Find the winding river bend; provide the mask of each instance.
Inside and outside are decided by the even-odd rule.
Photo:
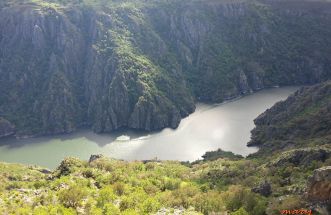
[[[279,88],[266,89],[233,101],[227,103],[215,105],[198,104],[196,112],[181,121],[180,126],[176,129],[165,129],[159,132],[150,133],[146,133],[130,131],[122,131],[109,134],[94,134],[93,132],[84,130],[69,135],[65,135],[18,140],[14,138],[9,138],[0,140],[0,161],[29,164],[34,164],[54,169],[64,157],[72,156],[87,160],[91,154],[103,154],[110,157],[128,160],[144,160],[156,158],[163,160],[172,160],[191,161],[199,159],[207,151],[215,150],[219,148],[246,156],[257,151],[257,148],[245,146],[250,138],[250,132],[254,127],[253,120],[261,113],[278,101],[285,99],[299,87],[283,87]]]

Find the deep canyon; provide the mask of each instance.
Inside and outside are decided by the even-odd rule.
[[[331,0],[0,0],[0,214],[37,215],[156,215],[175,214],[206,215],[217,214],[240,215],[272,215],[302,213],[318,215],[331,215]]]
[[[209,0],[205,1],[160,1],[156,0],[142,1],[71,1],[7,0],[0,2],[0,136],[12,135],[15,131],[17,136],[29,136],[70,133],[80,128],[90,128],[97,133],[108,132],[124,128],[149,131],[178,127],[181,119],[194,112],[196,102],[217,103],[267,87],[283,85],[313,84],[330,78],[331,31],[329,25],[331,18],[331,4],[324,1],[284,1],[280,0],[266,1],[250,1],[246,0],[224,1]]]

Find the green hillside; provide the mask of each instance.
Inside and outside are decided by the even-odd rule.
[[[69,158],[63,161],[56,171],[49,173],[43,169],[13,164],[0,163],[0,177],[2,185],[0,191],[0,214],[89,214],[93,215],[110,214],[210,214],[217,212],[223,214],[248,215],[278,214],[285,208],[289,210],[302,208],[307,209],[311,208],[311,202],[305,198],[303,194],[306,190],[307,178],[313,174],[313,170],[322,166],[331,165],[330,155],[331,151],[330,146],[323,149],[328,152],[328,159],[324,161],[315,161],[308,165],[292,163],[281,155],[275,159],[271,159],[263,163],[257,159],[235,159],[222,158],[212,161],[205,161],[192,165],[182,164],[178,162],[128,162],[102,158],[89,162],[81,161],[73,158]],[[316,212],[312,214],[320,214]]]

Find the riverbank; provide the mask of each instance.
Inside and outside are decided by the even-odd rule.
[[[107,156],[119,159],[131,160],[148,160],[156,157],[161,160],[193,161],[199,159],[207,151],[212,151],[220,148],[226,151],[231,151],[242,156],[246,156],[257,151],[256,147],[247,148],[246,144],[250,139],[250,132],[254,127],[253,120],[268,108],[278,101],[284,99],[289,95],[295,91],[298,87],[286,87],[280,88],[265,89],[237,100],[218,105],[198,104],[196,112],[184,119],[182,121],[177,129],[165,129],[159,132],[138,132],[126,130],[109,134],[96,134],[88,130],[83,130],[72,134],[47,137],[31,138],[19,140],[13,139],[5,141],[0,141],[0,156],[3,161],[30,164],[36,164],[54,169],[65,157],[74,156],[84,160],[88,158],[90,154],[103,154]],[[130,141],[116,141],[117,138],[124,135],[129,137]]]

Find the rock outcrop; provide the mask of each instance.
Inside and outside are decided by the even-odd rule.
[[[260,153],[267,152],[274,152],[277,150],[281,150],[309,146],[316,145],[331,144],[331,105],[331,80],[323,83],[308,87],[303,87],[284,101],[277,103],[254,120],[256,127],[253,129],[251,141],[247,144],[251,146],[255,145],[260,146],[262,150]],[[294,163],[299,162],[303,162],[310,157],[314,157],[317,158],[325,156],[329,156],[329,152],[323,151],[314,151],[308,155],[305,150],[298,150],[292,155],[292,160]]]
[[[15,133],[15,129],[14,125],[13,125],[7,120],[1,117],[0,118],[0,138],[12,135]]]
[[[281,153],[281,155],[276,159],[272,162],[271,161],[270,166],[275,166],[280,167],[292,164],[296,166],[300,166],[303,165],[308,166],[313,162],[324,162],[328,159],[331,158],[331,148],[327,145],[324,146],[318,147],[311,147],[307,148],[295,149]]]
[[[322,202],[326,203],[331,201],[331,166],[326,166],[328,167],[324,167],[314,170],[313,176],[309,178],[307,188],[307,196],[310,201],[313,201]]]
[[[265,181],[261,183],[258,187],[252,188],[252,191],[256,193],[258,193],[266,197],[271,195],[272,194],[272,190],[271,185],[269,182]]]
[[[89,163],[90,163],[96,160],[105,157],[101,154],[96,154],[98,155],[91,155],[89,159]]]

